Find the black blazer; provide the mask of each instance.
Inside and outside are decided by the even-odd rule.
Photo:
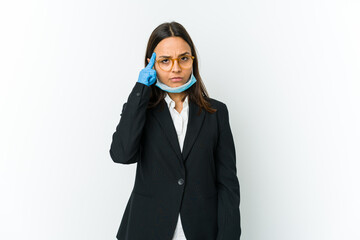
[[[120,121],[113,134],[110,150],[111,157],[114,162],[124,164],[137,163],[135,182],[116,236],[120,240],[171,240],[177,223],[179,211],[181,215],[183,229],[187,240],[239,240],[241,232],[240,221],[240,189],[237,174],[234,142],[230,127],[228,110],[225,104],[217,100],[208,98],[212,106],[219,111],[212,114],[202,110],[200,115],[196,115],[200,107],[189,99],[189,116],[187,129],[182,153],[180,147],[176,131],[166,101],[162,100],[165,106],[162,111],[160,105],[152,109],[147,109],[151,88],[137,81],[122,110]]]

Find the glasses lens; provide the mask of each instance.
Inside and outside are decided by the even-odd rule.
[[[161,59],[161,61],[159,61],[159,65],[162,70],[166,71],[170,71],[171,69],[171,64],[172,66],[171,59]]]
[[[179,65],[180,63],[181,68],[187,69],[191,67],[193,62],[193,61],[190,55],[184,55],[186,56],[182,56],[179,60]]]

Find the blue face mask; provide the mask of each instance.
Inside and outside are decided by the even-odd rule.
[[[159,80],[157,77],[157,81],[155,85],[164,91],[174,93],[178,93],[182,92],[186,90],[190,87],[197,81],[193,74],[194,73],[192,73],[189,80],[184,84],[180,86],[176,87],[170,87],[163,83],[159,81]]]

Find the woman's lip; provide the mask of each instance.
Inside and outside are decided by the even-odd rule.
[[[175,78],[171,78],[171,81],[176,82],[178,82],[182,80],[182,78],[177,77]]]

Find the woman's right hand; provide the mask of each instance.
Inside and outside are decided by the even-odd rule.
[[[138,81],[136,82],[139,82],[148,86],[153,85],[151,84],[155,83],[157,77],[156,76],[156,70],[152,69],[155,63],[156,55],[156,54],[157,53],[153,52],[149,63],[145,68],[141,70],[139,74]]]

